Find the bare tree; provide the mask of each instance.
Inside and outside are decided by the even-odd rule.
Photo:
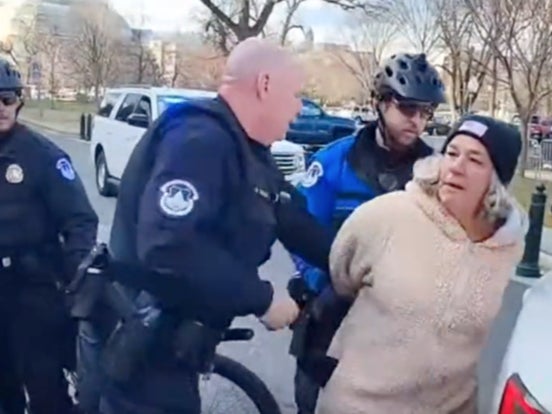
[[[0,41],[0,54],[4,54],[8,56],[13,62],[16,66],[19,66],[19,60],[18,60],[14,50],[13,44],[12,42],[8,40],[9,41]]]
[[[43,89],[47,91],[50,97],[50,105],[54,109],[55,99],[61,85],[62,77],[60,73],[59,66],[62,60],[62,38],[58,30],[57,26],[49,24],[48,22],[39,21],[36,14],[29,14],[28,16],[19,18],[15,23],[17,28],[18,38],[18,44],[20,49],[21,59],[25,64],[26,68],[26,84],[36,86],[39,100],[42,98]]]
[[[285,16],[283,22],[281,29],[279,41],[280,45],[286,45],[288,37],[291,31],[295,30],[299,30],[305,34],[305,29],[303,25],[296,21],[296,16],[297,12],[302,4],[308,0],[285,0],[286,8]]]
[[[335,57],[357,80],[362,90],[361,97],[364,102],[369,98],[369,94],[375,71],[379,65],[386,50],[390,43],[397,35],[398,29],[394,24],[385,22],[370,15],[365,13],[361,13],[353,16],[349,25],[351,29],[347,31],[344,37],[345,42],[351,46],[348,48],[340,48],[333,51]]]
[[[544,80],[552,74],[551,70],[550,57],[552,53],[552,3],[548,0],[464,0],[473,17],[475,27],[479,32],[482,38],[486,38],[497,60],[505,74],[510,93],[522,122],[523,140],[523,150],[520,165],[520,173],[524,174],[527,164],[527,152],[528,125],[532,116],[543,99],[552,93],[551,85]]]
[[[450,89],[451,103],[456,113],[461,115],[468,112],[477,98],[485,82],[485,78],[489,71],[489,64],[492,56],[492,52],[488,42],[488,36],[484,38],[480,37],[474,27],[473,17],[468,8],[456,0],[435,0],[437,23],[440,29],[441,47],[446,54],[445,62],[442,67],[450,79]]]
[[[16,29],[18,36],[18,43],[20,47],[21,60],[26,64],[26,83],[30,84],[32,80],[32,65],[37,64],[38,56],[41,51],[40,42],[40,29],[36,18],[36,14],[30,14],[30,16],[26,18],[19,18],[15,21]]]
[[[237,37],[232,31],[231,27],[227,25],[214,13],[209,10],[209,14],[203,19],[204,34],[208,43],[212,45],[224,55],[228,55],[233,47],[238,41]],[[225,0],[219,0],[215,5],[220,10],[230,19],[234,19],[239,15],[240,9],[239,0],[223,1]],[[255,1],[253,9],[258,9]]]
[[[211,0],[200,0],[210,12],[210,16],[204,29],[216,39],[215,44],[224,54],[228,54],[232,46],[238,42],[250,37],[255,37],[262,34],[276,6],[289,0],[235,0],[231,1]],[[324,2],[336,5],[346,9],[351,9],[360,8],[367,4],[367,0],[323,0]],[[309,0],[300,1],[291,0],[287,4],[302,3]]]
[[[162,75],[169,78],[165,79],[171,87],[175,87],[181,84],[186,77],[186,61],[185,56],[186,44],[182,39],[178,39],[174,42],[170,43],[165,43],[162,45],[161,68]]]
[[[90,3],[80,6],[73,6],[74,8],[72,16],[75,26],[79,28],[73,40],[68,43],[66,53],[72,64],[74,71],[83,85],[93,88],[96,103],[99,105],[101,90],[112,78],[117,67],[116,63],[117,55],[120,50],[120,40],[117,34],[122,32],[118,22],[114,20],[114,15],[107,4],[97,4],[93,7]]]
[[[52,110],[55,106],[55,100],[59,91],[61,74],[59,68],[62,58],[62,40],[57,28],[55,26],[40,33],[40,41],[39,45],[40,49],[40,61],[42,62],[41,67],[45,69],[46,77],[46,85],[50,98],[50,103]]]
[[[413,48],[422,53],[430,54],[434,51],[438,44],[440,36],[440,29],[437,23],[437,11],[433,0],[374,0],[364,5],[367,11],[382,21],[386,21],[393,22],[400,32]]]
[[[138,13],[130,18],[130,23],[132,27],[132,39],[129,43],[129,57],[133,62],[134,70],[132,71],[135,75],[133,81],[139,84],[149,82],[154,83],[156,79],[156,61],[149,44],[151,31],[143,29],[148,26],[149,20],[148,16],[145,11],[145,7],[143,1],[135,3],[135,9]]]

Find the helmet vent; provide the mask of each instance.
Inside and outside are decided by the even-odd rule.
[[[408,70],[409,68],[409,67],[408,63],[401,59],[401,60],[397,61],[399,62],[399,66],[401,70]]]
[[[392,77],[394,73],[391,67],[390,66],[386,66],[385,69],[385,71],[388,77]]]

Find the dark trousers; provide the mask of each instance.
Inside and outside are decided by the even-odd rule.
[[[314,379],[305,372],[309,369],[314,369],[310,358],[317,356],[325,356],[333,338],[350,307],[350,302],[336,296],[332,288],[328,288],[316,299],[319,312],[318,320],[311,319],[307,328],[307,339],[304,345],[304,357],[298,360],[294,381],[295,389],[295,401],[298,408],[298,414],[314,414],[320,387]],[[323,365],[316,364],[318,373],[323,367]],[[304,364],[302,369],[301,363]]]
[[[3,316],[0,320],[0,405],[7,414],[23,414],[25,409],[24,386],[28,394],[32,414],[67,414],[72,412],[73,405],[68,393],[68,386],[63,370],[72,359],[66,355],[71,322],[66,312],[62,296],[53,285],[43,286],[22,287],[17,289],[3,286],[0,292],[0,311]]]
[[[198,387],[198,375],[176,368],[172,369],[166,368],[150,369],[143,371],[134,382],[120,386],[108,385],[102,393],[100,405],[100,414],[201,414],[201,405]]]
[[[77,390],[79,405],[84,414],[95,414],[99,413],[99,405],[102,386],[104,383],[104,378],[100,362],[101,352],[105,341],[89,321],[80,321],[77,338],[77,378],[78,376]]]
[[[319,392],[319,386],[297,365],[294,379],[295,393],[295,400],[299,414],[314,414]]]

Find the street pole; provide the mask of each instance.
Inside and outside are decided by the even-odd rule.
[[[535,192],[532,195],[531,203],[529,211],[529,229],[526,235],[525,242],[525,251],[521,262],[517,267],[517,275],[530,278],[539,278],[541,275],[539,263],[539,258],[544,220],[546,201],[547,196],[545,192],[545,185],[541,183],[536,186]]]

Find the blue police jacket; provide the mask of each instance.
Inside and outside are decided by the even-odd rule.
[[[168,306],[185,307],[186,315],[215,326],[225,326],[236,316],[254,314],[259,316],[266,312],[272,300],[273,290],[271,284],[259,278],[258,267],[269,258],[272,244],[278,238],[291,253],[298,254],[320,267],[327,268],[327,259],[332,239],[331,232],[322,226],[295,200],[302,197],[284,178],[274,163],[269,148],[249,139],[229,106],[221,97],[213,100],[197,101],[169,109],[146,133],[134,150],[122,177],[111,235],[110,246],[115,259],[140,266],[154,273],[156,290],[151,292]]]
[[[367,125],[355,135],[343,138],[332,143],[315,153],[305,177],[299,187],[306,199],[308,210],[323,224],[331,228],[336,232],[349,215],[361,204],[389,191],[402,189],[411,178],[413,164],[418,159],[429,155],[434,151],[420,139],[409,152],[399,157],[377,143],[376,138],[377,123],[373,122]],[[328,274],[297,256],[292,256],[296,268],[313,292],[320,292],[329,282]]]

